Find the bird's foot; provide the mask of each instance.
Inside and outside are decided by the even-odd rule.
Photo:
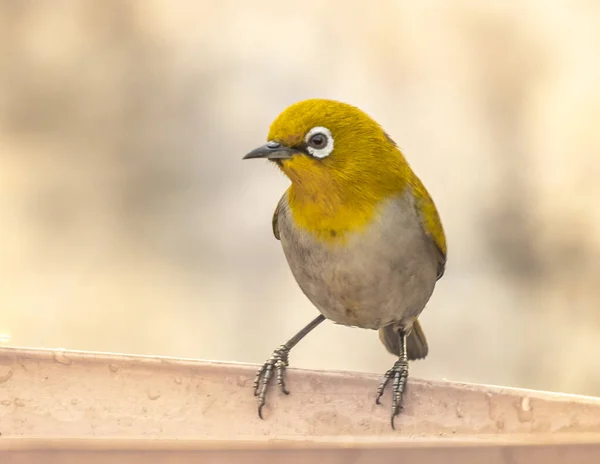
[[[392,429],[395,429],[394,422],[395,418],[399,413],[402,407],[403,393],[407,382],[408,374],[408,360],[400,358],[393,367],[386,372],[381,382],[377,391],[376,404],[381,404],[380,400],[388,383],[393,379],[392,386],[392,397],[391,420]]]
[[[262,410],[266,401],[266,395],[273,373],[276,372],[276,382],[282,392],[287,395],[290,392],[286,389],[284,376],[288,363],[288,358],[290,349],[285,345],[281,345],[276,349],[268,360],[261,366],[256,375],[254,382],[254,395],[258,397],[258,415],[262,420]]]

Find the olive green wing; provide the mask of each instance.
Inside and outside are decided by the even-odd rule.
[[[281,210],[281,208],[285,206],[285,202],[287,198],[287,191],[286,191],[278,203],[273,215],[272,222],[272,227],[273,233],[276,239],[280,240],[279,228],[278,224],[279,214]]]
[[[278,218],[280,207],[281,202],[279,202],[274,212],[272,220],[272,227],[273,233],[276,239],[280,240],[279,230],[278,225]]]
[[[441,221],[436,207],[428,192],[420,180],[414,175],[411,182],[415,199],[415,206],[420,217],[423,228],[426,234],[435,246],[439,254],[438,263],[438,281],[443,275],[445,270],[447,251],[446,239]]]

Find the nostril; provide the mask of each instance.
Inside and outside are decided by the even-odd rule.
[[[274,141],[270,141],[265,145],[270,149],[275,149],[281,147],[281,144],[278,142]]]

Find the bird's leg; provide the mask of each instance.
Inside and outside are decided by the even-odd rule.
[[[289,392],[286,388],[284,379],[285,371],[288,365],[288,358],[290,350],[302,339],[325,319],[324,315],[319,315],[295,335],[287,342],[276,349],[268,360],[259,368],[254,381],[254,395],[258,397],[258,415],[262,420],[262,409],[266,401],[266,395],[270,381],[275,370],[276,373],[276,381],[282,392],[287,395]]]
[[[391,423],[392,429],[395,429],[394,422],[395,418],[399,413],[402,406],[403,393],[407,382],[408,374],[407,341],[407,332],[401,329],[397,332],[400,338],[400,346],[399,358],[395,363],[392,368],[387,371],[382,380],[377,391],[376,403],[380,405],[380,399],[388,383],[393,379],[392,386],[392,402]]]

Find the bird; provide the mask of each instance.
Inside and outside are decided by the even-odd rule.
[[[367,114],[355,106],[334,100],[317,98],[297,102],[283,110],[271,124],[266,143],[246,154],[242,159],[265,159],[275,164],[292,182],[276,206],[272,221],[273,234],[280,242],[289,267],[299,287],[320,314],[284,344],[280,345],[259,369],[253,384],[258,403],[258,415],[262,419],[268,389],[273,377],[283,394],[289,394],[285,380],[290,350],[326,319],[345,326],[377,330],[383,346],[398,359],[381,379],[375,398],[377,405],[390,381],[392,391],[391,428],[401,409],[409,370],[408,361],[425,358],[429,350],[426,337],[418,318],[431,296],[446,267],[447,248],[445,235],[438,211],[428,191],[409,165],[401,149],[381,126]]]

